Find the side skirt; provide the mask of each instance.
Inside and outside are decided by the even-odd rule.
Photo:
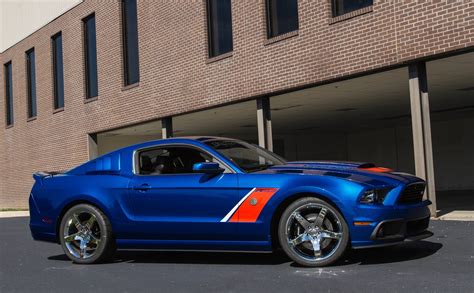
[[[138,239],[116,239],[117,249],[143,249],[166,250],[170,250],[177,251],[181,250],[192,251],[216,251],[261,252],[273,252],[271,242],[265,241],[238,241],[194,240],[160,240]]]

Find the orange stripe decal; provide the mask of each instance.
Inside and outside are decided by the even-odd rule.
[[[229,222],[256,222],[261,212],[271,197],[277,192],[278,188],[256,188],[242,203],[230,219]]]
[[[373,167],[371,168],[360,168],[361,170],[375,172],[381,172],[381,173],[385,172],[389,172],[393,171],[392,169],[381,167]]]

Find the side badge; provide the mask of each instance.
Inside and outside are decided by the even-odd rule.
[[[257,203],[258,202],[256,198],[252,198],[249,203],[251,204],[249,205],[255,206]]]

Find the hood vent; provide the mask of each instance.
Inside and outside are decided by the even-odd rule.
[[[279,169],[275,171],[278,173],[303,173],[303,170],[291,169]]]

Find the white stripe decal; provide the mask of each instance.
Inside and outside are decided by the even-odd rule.
[[[229,212],[220,222],[227,222],[229,219],[234,213],[238,208],[245,200],[247,198],[257,189],[255,188],[254,188],[244,196]]]

